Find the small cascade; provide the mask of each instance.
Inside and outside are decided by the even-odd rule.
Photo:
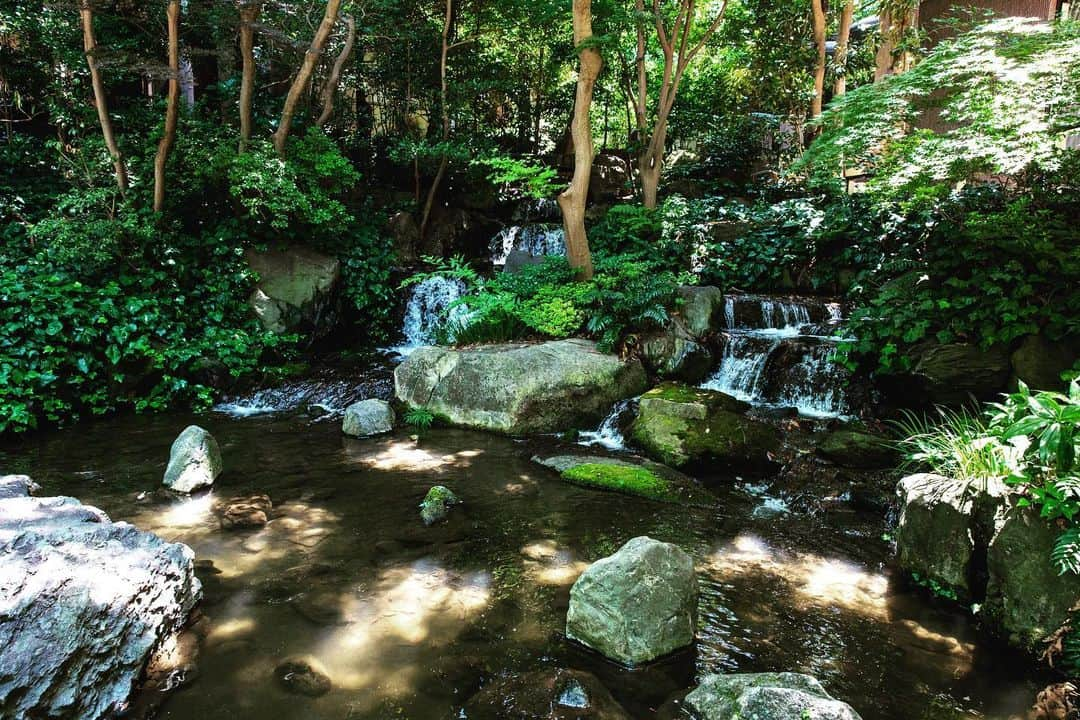
[[[838,417],[850,412],[845,387],[849,378],[847,371],[830,359],[836,348],[836,335],[843,318],[841,304],[809,299],[741,295],[725,297],[726,340],[720,366],[701,387],[720,391],[756,405],[797,409],[800,414],[812,417]]]
[[[626,446],[625,438],[622,432],[623,416],[630,411],[636,399],[631,399],[618,402],[610,413],[601,423],[597,430],[580,432],[578,444],[585,446],[600,446],[610,450],[624,450]]]
[[[376,365],[365,369],[339,369],[323,368],[315,371],[309,376],[227,399],[212,409],[216,412],[240,418],[305,411],[322,419],[340,416],[348,406],[358,401],[373,397],[389,397],[392,393],[392,375],[389,370]]]
[[[461,322],[465,320],[468,314],[468,309],[461,305],[451,308],[451,305],[461,298],[466,290],[465,283],[458,279],[437,276],[429,278],[412,286],[404,317],[402,332],[404,343],[391,349],[401,355],[407,355],[416,348],[435,343],[438,326],[445,319]]]
[[[566,254],[564,229],[561,225],[551,224],[533,224],[507,227],[492,239],[490,247],[492,263],[497,266],[504,266],[511,254],[519,253],[530,258],[549,256],[562,256]]]

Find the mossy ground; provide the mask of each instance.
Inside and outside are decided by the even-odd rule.
[[[646,468],[623,465],[588,463],[573,467],[562,473],[562,479],[580,486],[606,490],[668,502],[678,501],[679,497],[670,483]]]

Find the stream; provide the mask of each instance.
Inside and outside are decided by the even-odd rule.
[[[885,566],[890,553],[884,519],[839,504],[814,515],[785,513],[767,478],[750,480],[724,476],[702,478],[721,500],[714,509],[668,505],[569,486],[529,460],[536,446],[554,439],[519,440],[458,430],[431,430],[416,442],[404,431],[380,439],[356,440],[341,436],[339,424],[293,412],[174,414],[106,419],[0,446],[0,467],[33,475],[47,494],[67,494],[195,551],[205,592],[198,676],[166,698],[158,717],[181,719],[451,718],[483,682],[502,674],[562,665],[595,673],[635,718],[654,718],[660,703],[710,672],[808,671],[868,720],[1004,718],[1029,706],[1039,685],[979,638],[968,616],[938,606],[894,577]],[[571,584],[587,564],[613,552],[632,536],[647,535],[681,545],[696,558],[701,584],[699,641],[694,651],[637,671],[623,670],[565,641],[562,635]],[[210,494],[181,499],[159,490],[170,443],[192,421],[209,429],[221,442],[226,469]],[[317,657],[333,681],[332,691],[316,699],[287,693],[273,677],[280,660],[300,653]],[[266,492],[274,502],[273,520],[259,530],[223,531],[213,509],[215,501]],[[434,483],[450,486],[464,501],[446,524],[424,528],[416,505]],[[385,371],[378,371],[370,386],[385,391]]]

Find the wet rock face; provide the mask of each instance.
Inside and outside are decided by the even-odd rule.
[[[904,478],[897,488],[903,508],[896,536],[899,566],[921,579],[953,591],[961,602],[982,602],[984,622],[995,634],[1021,650],[1038,652],[1042,640],[1067,621],[1070,609],[1080,600],[1080,577],[1070,574],[1058,575],[1050,556],[1060,530],[1036,511],[1019,505],[1020,498],[1000,482],[974,484],[925,473]]]
[[[259,282],[249,301],[255,314],[266,329],[276,333],[299,332],[322,338],[333,328],[338,316],[336,291],[340,275],[340,265],[338,260],[305,247],[296,247],[285,250],[260,252],[248,249],[245,257],[251,269],[259,275]]]
[[[831,697],[812,676],[794,673],[763,673],[753,674],[710,675],[685,698],[684,706],[694,720],[741,720],[747,718],[758,720],[860,720],[859,715],[847,704]]]
[[[772,426],[745,416],[749,405],[719,392],[693,388],[675,384],[665,384],[643,395],[639,402],[639,413],[631,428],[632,439],[653,459],[678,469],[712,460],[731,466],[751,469],[765,467],[772,463],[771,457],[780,447],[780,433]]]
[[[653,332],[643,337],[640,346],[640,354],[645,367],[651,374],[664,379],[676,379],[694,383],[699,382],[706,377],[713,362],[712,353],[693,336],[682,319],[677,317],[672,319],[665,328]]]
[[[895,450],[880,436],[849,429],[840,429],[829,433],[819,442],[817,450],[820,455],[842,467],[860,469],[877,469],[890,467],[895,465],[897,458]]]
[[[386,401],[375,399],[369,399],[352,404],[346,409],[342,424],[342,430],[344,434],[356,437],[367,437],[392,432],[396,419],[394,411]]]
[[[567,636],[626,666],[636,666],[693,644],[696,629],[698,586],[692,558],[677,546],[645,537],[638,537],[627,542],[618,552],[591,565],[572,587],[566,627]]]
[[[921,352],[915,365],[913,373],[922,383],[926,397],[931,403],[951,405],[967,402],[970,397],[985,398],[1002,391],[1008,381],[1010,362],[1007,348],[999,346],[984,350],[974,345],[964,344],[931,345]]]
[[[696,338],[701,338],[711,331],[721,329],[724,325],[725,320],[724,315],[725,302],[723,294],[718,288],[709,286],[683,286],[678,289],[683,302],[680,314],[685,319],[686,326],[692,336]]]
[[[594,675],[582,671],[562,669],[552,669],[510,676],[490,683],[470,700],[463,709],[462,716],[470,720],[504,720],[508,718],[527,720],[629,720],[629,716]]]
[[[215,438],[202,428],[192,425],[185,429],[177,438],[171,446],[170,455],[163,482],[166,487],[177,492],[189,493],[210,487],[223,470],[223,464],[219,446]]]
[[[0,718],[58,717],[91,720],[116,716],[125,706],[135,684],[155,649],[181,629],[202,592],[195,574],[192,550],[184,545],[169,543],[125,523],[112,523],[102,511],[66,497],[33,498],[25,496],[9,496],[0,500],[0,687]]]
[[[599,352],[593,342],[572,339],[531,345],[521,344],[487,346],[460,350],[438,347],[427,347],[416,350],[395,371],[395,388],[398,399],[413,407],[423,406],[437,415],[444,416],[452,425],[515,435],[562,431],[591,424],[604,416],[617,401],[639,394],[645,389],[645,372],[639,362]]]

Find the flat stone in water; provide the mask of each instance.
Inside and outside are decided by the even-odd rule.
[[[332,682],[318,661],[308,656],[286,658],[274,669],[275,676],[285,689],[294,693],[314,697],[326,694],[332,688]]]

